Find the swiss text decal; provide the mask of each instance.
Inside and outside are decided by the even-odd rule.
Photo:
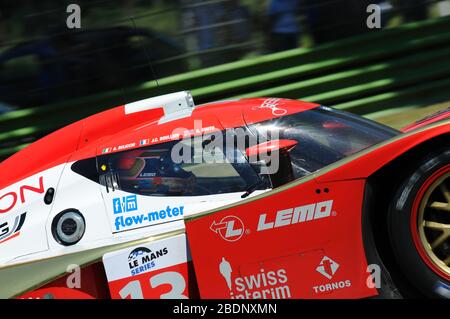
[[[313,180],[309,183],[301,184],[279,193],[232,207],[202,217],[186,220],[186,227],[201,297],[207,298],[257,299],[322,298],[361,298],[377,294],[376,289],[367,286],[367,264],[363,248],[361,233],[361,211],[357,208],[362,201],[364,181],[335,182],[327,185],[332,192],[317,192],[317,183]]]
[[[289,285],[289,280],[286,269],[282,268],[270,268],[262,267],[259,269],[255,268],[255,272],[246,274],[237,274],[237,270],[233,271],[232,264],[223,257],[219,265],[219,271],[225,281],[230,293],[230,299],[288,299],[292,298],[291,289]]]

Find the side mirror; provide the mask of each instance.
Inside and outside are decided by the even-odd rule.
[[[257,164],[261,174],[269,176],[273,189],[294,180],[293,170],[291,161],[290,152],[298,143],[297,141],[284,139],[285,140],[274,140],[266,142],[250,147],[246,149],[246,154],[251,165]]]
[[[280,151],[284,151],[288,152],[298,144],[298,141],[292,140],[283,139],[281,140],[274,140],[258,144],[250,147],[246,149],[246,154],[248,158],[253,158],[257,157],[261,155],[267,155],[273,152]]]

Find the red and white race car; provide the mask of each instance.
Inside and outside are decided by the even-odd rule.
[[[196,107],[189,92],[180,92],[131,103],[92,116],[68,126],[34,143],[0,164],[0,298],[217,298],[248,299],[406,297],[415,296],[450,297],[450,110],[418,123],[401,132],[354,115],[312,103],[272,98],[245,99],[212,103]]]

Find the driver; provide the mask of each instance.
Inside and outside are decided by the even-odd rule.
[[[179,164],[173,162],[168,151],[164,150],[163,152],[159,151],[156,153],[145,152],[122,155],[118,162],[118,166],[123,187],[132,187],[133,192],[144,193],[149,193],[163,195],[182,195],[191,192],[195,182],[195,176],[190,172],[185,171]]]

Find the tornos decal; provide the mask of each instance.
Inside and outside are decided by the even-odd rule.
[[[290,288],[288,282],[287,270],[281,268],[275,269],[266,269],[262,268],[257,272],[243,276],[238,276],[232,273],[236,272],[229,261],[224,256],[219,265],[219,272],[225,281],[230,292],[230,299],[288,299],[292,297]]]
[[[25,221],[26,217],[26,212],[15,217],[12,223],[7,221],[6,222],[0,221],[0,244],[1,244],[9,240],[17,237],[20,235],[20,231]]]
[[[25,204],[28,198],[26,194],[31,192],[39,194],[43,194],[45,192],[44,183],[43,177],[41,176],[38,181],[39,185],[21,185],[17,191],[12,191],[7,193],[0,196],[0,214],[4,214],[9,212],[15,208],[19,204]]]
[[[339,267],[339,264],[330,258],[326,256],[324,256],[316,270],[318,272],[324,276],[329,279],[332,279]]]
[[[330,293],[334,291],[351,287],[352,284],[350,280],[343,280],[333,281],[333,279],[338,270],[340,266],[338,263],[327,256],[324,256],[321,261],[319,265],[317,266],[316,271],[326,278],[331,281],[328,283],[320,284],[313,286],[313,290],[315,294],[323,294]]]

